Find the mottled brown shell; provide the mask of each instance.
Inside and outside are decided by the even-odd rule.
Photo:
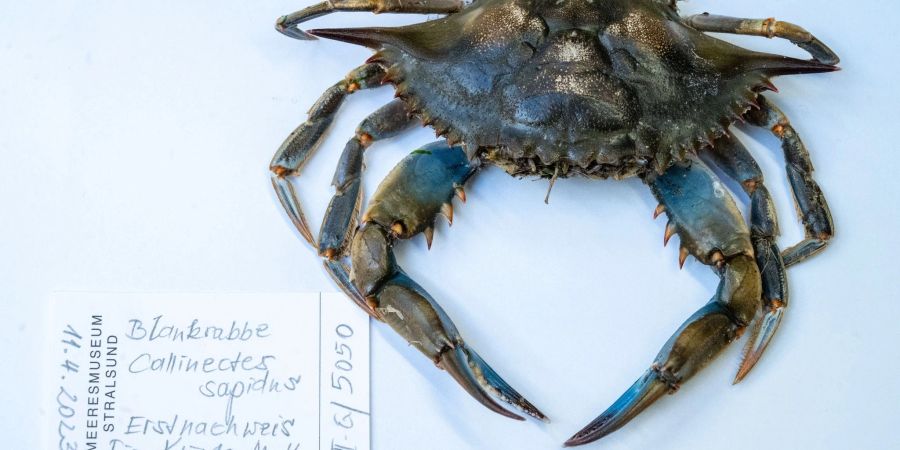
[[[625,177],[655,169],[658,173],[721,135],[755,103],[757,92],[771,87],[770,76],[833,70],[828,65],[750,51],[706,35],[685,24],[669,2],[655,0],[479,0],[459,13],[436,20],[400,28],[317,30],[316,35],[363,44],[379,50],[372,59],[387,67],[387,78],[416,115],[451,142],[463,142],[471,158],[480,158],[520,175],[565,176],[574,172],[596,177]]]

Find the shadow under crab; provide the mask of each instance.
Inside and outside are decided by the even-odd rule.
[[[785,268],[821,251],[833,235],[833,224],[823,193],[813,178],[809,154],[786,116],[760,93],[774,89],[772,76],[836,71],[837,55],[801,27],[772,19],[739,19],[705,14],[681,18],[671,0],[478,0],[467,6],[452,0],[332,0],[278,19],[276,29],[298,39],[330,38],[370,47],[376,54],[324,93],[303,123],[288,137],[271,162],[275,190],[293,223],[324,259],[326,269],[349,296],[374,318],[387,323],[489,409],[512,418],[523,419],[500,405],[495,397],[540,420],[547,417],[508,384],[464,342],[451,320],[429,294],[398,267],[392,250],[396,241],[423,233],[430,248],[436,216],[442,214],[452,221],[454,195],[465,201],[464,184],[485,165],[496,165],[516,176],[538,176],[552,180],[579,175],[595,179],[640,176],[660,202],[654,215],[667,214],[665,241],[677,233],[681,241],[680,264],[690,255],[717,271],[721,280],[715,295],[674,333],[644,375],[609,408],[565,444],[582,445],[615,431],[664,394],[672,393],[749,327],[745,356],[734,382],[739,382],[757,363],[780,323],[789,300]],[[333,182],[336,191],[315,241],[291,182],[317,146],[345,97],[354,91],[392,84],[398,98],[364,119],[344,149]],[[807,238],[782,253],[776,242],[778,228],[773,203],[753,156],[727,131],[737,121],[768,128],[782,141],[788,175]],[[383,181],[360,218],[363,152],[372,142],[394,136],[419,121],[445,139],[410,153]],[[405,27],[301,30],[296,26],[309,19],[338,10],[448,14],[443,18]],[[751,51],[708,36],[706,31],[786,38],[812,54],[810,61]],[[711,165],[740,184],[751,203],[749,227]]]

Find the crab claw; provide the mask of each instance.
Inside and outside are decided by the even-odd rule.
[[[785,304],[777,300],[773,300],[766,309],[764,314],[752,323],[750,335],[744,350],[744,357],[734,380],[734,384],[740,383],[757,363],[769,344],[784,316]]]
[[[618,400],[599,416],[563,444],[567,447],[583,445],[598,440],[620,428],[662,396],[672,390],[671,386],[661,378],[657,370],[651,368],[640,377]]]
[[[518,420],[524,420],[524,418],[500,406],[489,394],[493,394],[501,400],[516,407],[526,414],[543,421],[549,421],[546,416],[507,383],[473,350],[464,344],[459,344],[454,349],[444,352],[438,365],[449,373],[470,395],[489,409],[504,416]]]

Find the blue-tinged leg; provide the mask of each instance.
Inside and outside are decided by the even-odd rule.
[[[451,198],[455,195],[462,197],[462,186],[474,171],[461,147],[449,147],[445,142],[437,142],[415,151],[394,168],[375,193],[363,217],[361,227],[354,237],[350,249],[351,262],[350,278],[376,315],[438,366],[446,371],[474,398],[492,411],[511,418],[523,419],[496,403],[495,397],[517,407],[526,414],[545,420],[544,415],[500,377],[461,337],[454,324],[433,298],[419,285],[407,276],[397,264],[393,252],[394,241],[424,233],[430,244],[434,220],[439,213],[452,218]]]
[[[760,274],[754,259],[749,230],[727,190],[708,167],[698,160],[693,160],[689,165],[672,167],[662,176],[652,176],[646,180],[670,219],[669,229],[680,235],[683,259],[688,253],[705,264],[715,267],[721,278],[717,291],[711,300],[688,319],[675,333],[663,347],[648,370],[609,408],[564,444],[568,446],[582,445],[597,440],[622,427],[638,414],[665,394],[674,392],[732,342],[752,320],[760,304],[761,287]]]
[[[804,240],[786,250],[783,255],[785,266],[789,267],[806,259],[822,251],[834,234],[834,226],[832,216],[823,192],[812,176],[813,168],[809,153],[799,136],[784,113],[760,94],[758,100],[760,109],[750,111],[745,115],[749,123],[769,129],[781,140],[786,162],[786,170],[805,231],[806,236]]]
[[[342,256],[349,241],[349,235],[356,228],[361,199],[361,181],[364,151],[375,141],[393,137],[414,123],[407,110],[407,105],[397,98],[381,108],[362,121],[356,130],[355,136],[348,141],[341,156],[332,181],[336,192],[329,205],[323,220],[317,245],[319,254],[330,259]]]
[[[758,165],[746,148],[737,140],[731,137],[723,137],[715,142],[714,147],[705,152],[704,156],[731,178],[739,183],[750,199],[751,221],[751,240],[754,247],[756,259],[762,278],[763,313],[755,319],[751,327],[750,336],[745,347],[744,357],[734,381],[738,383],[744,378],[759,360],[778,328],[789,300],[789,293],[784,263],[778,246],[775,240],[779,232],[774,204],[764,182],[762,173]]]
[[[370,314],[374,316],[374,312],[350,281],[348,268],[341,260],[345,255],[346,249],[357,226],[362,193],[361,184],[364,151],[375,141],[393,136],[405,129],[413,122],[407,112],[405,103],[400,100],[394,100],[381,108],[361,122],[353,138],[348,141],[342,154],[332,182],[335,189],[335,193],[326,211],[320,231],[317,247],[319,254],[325,258],[324,265],[328,273],[351,299]],[[280,196],[290,215],[291,207],[299,211],[299,203],[290,196]],[[289,180],[283,180],[286,185],[291,186]]]
[[[273,186],[280,201],[292,222],[301,234],[310,244],[314,245],[314,238],[302,210],[300,201],[291,182],[291,177],[297,176],[304,165],[318,147],[325,133],[330,126],[337,112],[347,95],[361,89],[381,86],[385,73],[378,64],[366,64],[351,71],[346,78],[327,89],[309,111],[308,119],[294,130],[286,139],[275,154],[270,164]]]

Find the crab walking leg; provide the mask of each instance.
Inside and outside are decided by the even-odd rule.
[[[449,14],[461,10],[464,5],[460,0],[327,0],[277,19],[275,26],[276,30],[292,38],[303,40],[313,40],[317,38],[296,27],[301,23],[337,11],[369,11],[377,14],[386,12],[395,13],[438,14]]]
[[[289,177],[298,175],[303,166],[319,145],[324,134],[331,124],[337,111],[347,95],[361,89],[381,86],[385,73],[381,66],[374,64],[366,64],[351,71],[346,78],[327,89],[309,111],[308,119],[294,130],[285,140],[275,154],[270,164],[270,170],[273,174],[272,179],[273,186],[282,205],[293,223],[300,233],[311,245],[315,245],[313,237],[302,210],[301,204]]]
[[[363,152],[375,141],[392,137],[406,129],[415,122],[408,113],[406,104],[401,100],[395,99],[378,110],[362,121],[355,132],[355,136],[348,141],[340,158],[332,183],[336,190],[326,212],[321,228],[318,244],[318,253],[331,259],[342,255],[349,241],[349,234],[355,227],[361,201],[361,177],[363,166]]]
[[[814,169],[808,151],[788,119],[783,112],[761,95],[758,98],[760,109],[747,112],[746,117],[751,124],[769,129],[781,140],[786,162],[786,170],[805,231],[806,239],[784,251],[783,256],[785,266],[788,267],[800,262],[822,251],[834,234],[833,220],[824,194],[812,175]]]
[[[388,176],[375,193],[351,246],[351,280],[367,300],[376,315],[438,366],[446,371],[471,395],[489,409],[507,417],[523,420],[519,416],[503,408],[492,398],[491,394],[517,407],[525,413],[544,420],[543,414],[497,375],[460,336],[455,326],[442,309],[424,289],[406,275],[396,263],[392,247],[396,239],[407,239],[421,232],[429,239],[436,215],[442,213],[452,220],[451,199],[474,171],[461,147],[449,147],[442,141],[415,151],[401,162]]]
[[[764,182],[761,170],[749,151],[734,137],[724,137],[716,141],[714,147],[704,154],[715,165],[731,178],[739,183],[751,200],[751,238],[762,280],[762,295],[764,310],[762,315],[754,319],[744,353],[744,358],[733,382],[738,383],[744,378],[759,360],[775,333],[782,320],[784,311],[788,304],[789,293],[784,263],[778,246],[775,240],[779,232],[774,204]]]
[[[759,36],[770,38],[776,37],[786,39],[809,53],[818,62],[832,65],[837,64],[840,60],[836,53],[808,31],[797,25],[787,22],[778,21],[773,18],[761,19],[753,19],[737,18],[704,13],[690,16],[684,19],[685,23],[700,31]]]
[[[690,167],[674,166],[664,174],[647,181],[670,219],[670,224],[680,236],[683,255],[691,254],[706,265],[721,266],[718,270],[721,280],[716,295],[681,326],[663,347],[648,370],[611,406],[592,422],[566,442],[566,446],[582,445],[599,439],[620,428],[666,393],[673,393],[734,340],[750,322],[759,308],[761,289],[760,275],[753,254],[749,231],[733,200],[713,173],[700,160],[693,160]]]
[[[325,258],[325,268],[346,294],[371,315],[376,316],[362,296],[350,282],[348,268],[338,259],[343,257],[357,223],[362,196],[361,183],[364,151],[375,141],[391,137],[409,127],[415,121],[408,115],[406,103],[396,98],[362,121],[356,131],[355,136],[348,141],[342,154],[332,182],[336,191],[328,207],[321,227],[318,244],[318,253]]]

